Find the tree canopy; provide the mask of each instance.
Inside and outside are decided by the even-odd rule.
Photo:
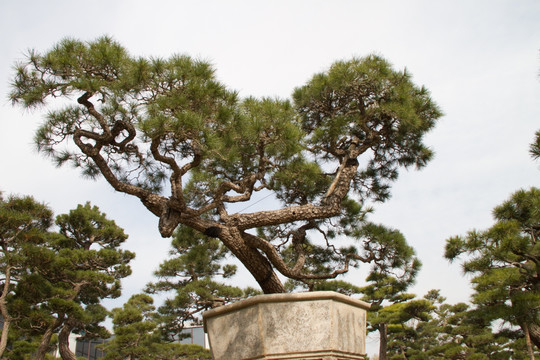
[[[540,349],[540,283],[539,279],[540,257],[540,244],[538,240],[540,233],[540,190],[536,188],[516,191],[506,202],[495,208],[493,212],[496,222],[491,228],[483,231],[471,231],[467,235],[453,237],[447,240],[445,256],[452,261],[462,257],[464,272],[473,275],[472,281],[474,288],[473,303],[477,305],[479,313],[489,321],[501,320],[521,328],[523,336],[529,343],[529,352],[534,359],[532,344]]]
[[[416,299],[403,303],[394,304],[382,310],[377,316],[384,318],[389,322],[388,333],[388,358],[392,360],[404,359],[417,360],[446,360],[451,359],[492,360],[496,359],[505,360],[527,360],[525,342],[521,340],[516,332],[508,329],[493,330],[489,321],[481,317],[475,309],[464,303],[452,305],[445,303],[445,299],[441,297],[438,290],[431,290],[421,299]]]
[[[93,178],[101,176],[117,191],[137,197],[150,212],[159,217],[159,232],[168,238],[180,224],[221,240],[253,275],[265,293],[286,291],[275,271],[291,279],[305,282],[334,278],[365,258],[358,255],[354,247],[337,248],[332,241],[355,237],[351,230],[361,222],[368,200],[384,201],[389,195],[391,183],[396,179],[400,168],[424,167],[433,154],[422,139],[442,114],[425,88],[415,85],[407,71],[396,71],[383,57],[372,55],[334,63],[328,70],[315,75],[306,84],[295,89],[291,99],[241,97],[218,81],[211,64],[185,55],[174,55],[167,59],[135,57],[110,37],[102,37],[88,42],[65,38],[47,52],[30,51],[25,60],[17,64],[10,96],[12,102],[30,108],[45,106],[48,112],[34,139],[39,149],[59,165],[69,163],[81,169],[83,175]],[[325,253],[329,271],[311,272],[308,263]],[[245,211],[263,198],[268,200],[264,209],[251,212]],[[54,99],[60,100],[58,107],[49,102]]]
[[[130,299],[120,308],[113,309],[113,325],[115,336],[105,344],[104,349],[106,353],[104,360],[151,360],[155,359],[170,360],[182,359],[187,360],[208,360],[212,359],[209,351],[197,345],[189,345],[170,342],[163,342],[158,331],[158,324],[155,319],[157,314],[154,312],[153,299],[149,296],[145,294],[137,294],[130,297]]]
[[[0,197],[0,268],[2,293],[0,297],[0,309],[3,320],[2,334],[0,344],[0,354],[2,358],[20,359],[21,354],[32,354],[32,359],[44,359],[51,350],[51,345],[57,343],[63,359],[75,359],[75,355],[69,350],[69,336],[71,331],[88,337],[109,337],[109,333],[102,324],[109,312],[100,303],[104,298],[118,298],[121,293],[120,280],[131,273],[129,263],[134,257],[133,253],[119,248],[128,237],[123,230],[96,207],[87,203],[56,217],[56,231],[52,230],[53,220],[52,210],[30,197],[11,196],[6,200]]]
[[[2,277],[1,281],[0,312],[3,321],[0,342],[0,358],[4,355],[8,342],[8,338],[12,323],[17,320],[17,316],[9,305],[15,294],[15,290],[20,281],[29,274],[28,269],[34,261],[32,254],[34,249],[45,243],[49,229],[53,223],[53,213],[47,206],[38,202],[30,196],[21,197],[15,196],[9,196],[6,200],[0,194],[0,273]]]

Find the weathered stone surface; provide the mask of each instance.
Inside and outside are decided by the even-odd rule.
[[[209,336],[212,353],[215,360],[301,359],[322,360],[347,359],[365,359],[366,314],[369,304],[334,292],[310,292],[308,293],[260,295],[245,300],[208,311],[203,314],[205,328]]]

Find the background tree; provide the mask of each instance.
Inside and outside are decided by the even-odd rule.
[[[399,359],[422,360],[473,359],[479,360],[496,359],[527,359],[524,341],[516,341],[515,333],[505,330],[498,332],[493,332],[489,322],[478,316],[474,309],[464,303],[453,305],[445,303],[445,299],[439,295],[439,290],[432,290],[422,299],[415,299],[408,303],[400,303],[383,309],[383,313],[392,320],[389,327],[388,358],[392,360]]]
[[[0,270],[2,277],[0,285],[1,290],[0,301],[0,312],[3,322],[0,340],[0,358],[3,357],[8,343],[9,331],[15,316],[10,309],[9,303],[14,294],[14,290],[20,280],[28,274],[28,264],[33,262],[31,248],[41,246],[45,241],[45,237],[53,222],[52,211],[47,207],[28,196],[23,197],[11,196],[4,200],[0,194]]]
[[[175,233],[172,243],[171,257],[160,264],[159,268],[155,273],[158,281],[147,285],[146,292],[153,294],[160,293],[175,295],[166,299],[158,309],[159,319],[157,319],[159,328],[164,340],[177,342],[186,323],[195,324],[200,322],[200,313],[205,310],[255,294],[255,290],[249,288],[243,289],[217,281],[217,277],[229,278],[236,273],[236,266],[222,263],[230,252],[218,239],[208,237],[195,231],[191,228],[180,226]]]
[[[537,160],[536,159],[540,158],[540,131],[537,131],[535,135],[535,139],[533,143],[530,146],[530,153],[533,158],[533,159]]]
[[[197,345],[185,345],[176,343],[166,342],[161,337],[157,327],[155,308],[153,305],[153,299],[148,295],[142,294],[132,296],[124,306],[113,310],[113,323],[114,337],[104,345],[105,356],[104,360],[142,360],[161,359],[165,360],[186,359],[194,360],[203,359],[211,360],[210,352]]]
[[[380,341],[383,345],[380,346],[379,355],[379,360],[407,358],[407,350],[410,345],[408,339],[403,342],[403,335],[409,335],[412,329],[411,322],[415,321],[427,321],[429,317],[429,313],[432,309],[432,304],[428,301],[424,299],[409,299],[409,301],[396,302],[384,307],[369,315],[369,321],[370,327],[378,330],[380,335]]]
[[[90,177],[103,176],[115,190],[137,197],[150,212],[159,217],[159,230],[163,237],[171,236],[178,225],[183,224],[209,236],[219,238],[253,275],[265,293],[286,291],[275,271],[289,278],[301,281],[335,278],[356,261],[355,253],[337,252],[329,273],[312,274],[304,267],[308,258],[318,256],[320,248],[336,249],[324,241],[315,247],[315,235],[336,239],[341,235],[334,226],[351,215],[346,202],[361,207],[367,199],[385,200],[400,168],[423,167],[433,155],[423,143],[423,137],[441,115],[425,88],[416,86],[407,71],[395,71],[386,60],[374,55],[335,63],[326,72],[317,74],[305,85],[294,90],[293,100],[240,98],[216,80],[210,64],[184,56],[173,56],[168,59],[131,57],[123,47],[109,38],[103,37],[89,43],[66,38],[44,54],[33,51],[19,64],[12,82],[11,101],[27,108],[45,105],[47,100],[57,98],[78,100],[62,108],[49,107],[48,117],[36,133],[36,143],[41,152],[50,155],[57,164],[72,163]],[[276,206],[253,212],[241,212],[262,196],[275,201]],[[294,252],[295,263],[285,260],[280,251],[287,248]],[[257,228],[266,228],[265,232],[254,234]]]
[[[373,264],[370,272],[366,280],[369,284],[361,289],[364,299],[372,304],[372,312],[368,315],[369,331],[375,330],[379,332],[379,360],[386,360],[388,327],[389,321],[396,322],[395,311],[397,309],[407,316],[418,317],[424,312],[425,303],[408,303],[405,307],[396,304],[410,300],[412,296],[406,293],[407,289],[414,284],[415,279],[421,267],[421,263],[415,255],[414,249],[408,245],[404,236],[397,230],[374,224],[369,224],[361,229],[358,237],[367,239],[365,244],[373,259]],[[390,309],[384,310],[386,306],[394,306]],[[402,316],[396,318],[401,320]]]
[[[477,307],[477,312],[489,321],[501,320],[520,327],[528,344],[529,358],[534,359],[533,345],[540,348],[540,322],[539,318],[540,300],[540,281],[538,270],[540,266],[540,246],[537,241],[540,231],[540,189],[532,188],[528,190],[520,190],[513,194],[510,199],[494,209],[493,213],[496,223],[486,231],[471,231],[465,236],[452,237],[446,242],[445,257],[453,261],[463,256],[463,272],[474,275],[472,282],[474,286],[473,302]]]
[[[71,332],[84,333],[86,337],[108,337],[109,333],[100,323],[104,321],[108,311],[99,303],[106,298],[115,298],[121,295],[120,280],[131,273],[129,262],[134,258],[134,254],[119,248],[127,238],[123,230],[96,207],[88,203],[55,218],[59,233],[49,233],[47,248],[40,248],[34,255],[35,262],[28,268],[32,274],[19,283],[16,291],[19,298],[27,300],[30,305],[25,322],[25,326],[40,334],[42,339],[34,359],[43,359],[48,350],[53,334],[58,334],[58,346],[63,359],[76,359],[74,354],[69,350],[69,336]]]

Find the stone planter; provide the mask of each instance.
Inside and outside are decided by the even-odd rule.
[[[215,360],[302,359],[320,360],[365,359],[366,315],[369,304],[335,292],[309,292],[307,293],[260,295],[235,303],[216,308],[203,313],[205,330],[208,334],[212,355]]]

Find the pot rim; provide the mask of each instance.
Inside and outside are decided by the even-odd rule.
[[[201,314],[205,323],[207,319],[231,312],[240,310],[252,306],[263,303],[277,303],[282,302],[305,301],[328,300],[333,300],[348,304],[368,311],[372,305],[362,300],[352,298],[343,294],[332,291],[312,291],[314,292],[290,293],[283,293],[258,295],[236,302],[205,311]]]

